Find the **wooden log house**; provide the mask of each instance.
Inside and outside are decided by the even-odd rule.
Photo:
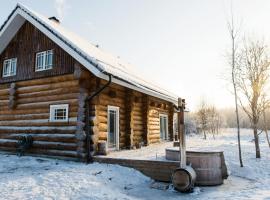
[[[55,18],[47,18],[18,3],[0,29],[0,150],[15,152],[18,139],[21,135],[31,135],[33,139],[33,145],[28,152],[32,154],[81,160],[87,160],[97,153],[97,144],[101,141],[106,141],[109,149],[116,150],[127,148],[133,148],[142,144],[147,145],[165,140],[173,140],[173,124],[174,106],[178,101],[176,96],[140,78],[130,71],[132,66],[109,54],[92,44],[65,30]]]

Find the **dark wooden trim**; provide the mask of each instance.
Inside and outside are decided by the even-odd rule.
[[[60,47],[51,40],[40,31],[31,24],[29,22],[25,22],[5,49],[0,56],[0,83],[7,83],[46,77],[61,75],[66,74],[73,73],[75,60],[67,53]],[[48,50],[53,50],[54,53],[53,58],[53,68],[49,70],[40,71],[36,72],[35,69],[36,57],[36,53]],[[17,57],[17,67],[15,76],[6,77],[2,77],[3,65],[4,60],[12,57]]]

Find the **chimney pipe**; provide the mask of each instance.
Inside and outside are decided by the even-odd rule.
[[[50,17],[48,19],[58,24],[60,24],[60,20],[54,16]]]

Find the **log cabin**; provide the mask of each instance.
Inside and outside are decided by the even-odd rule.
[[[132,71],[134,67],[113,56],[71,32],[66,30],[55,17],[47,18],[18,3],[0,29],[0,151],[16,152],[18,138],[23,135],[32,135],[33,143],[28,152],[29,154],[38,155],[83,161],[89,161],[98,151],[98,144],[104,142],[110,151],[130,148],[157,143],[163,140],[173,140],[173,117],[177,100],[177,96],[141,78]]]

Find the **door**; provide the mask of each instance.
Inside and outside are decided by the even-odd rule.
[[[117,107],[112,106],[108,106],[108,130],[107,141],[108,149],[115,150],[119,150],[119,108]]]
[[[163,140],[167,140],[168,138],[168,116],[164,114],[160,114],[160,139]]]

